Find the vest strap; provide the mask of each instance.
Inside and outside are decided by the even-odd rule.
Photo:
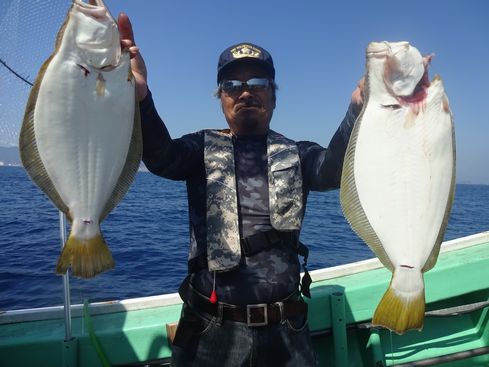
[[[301,281],[301,291],[304,296],[311,298],[310,287],[312,280],[307,268],[307,264],[309,253],[308,247],[298,240],[294,232],[281,232],[271,229],[271,230],[254,234],[241,240],[242,252],[248,257],[260,252],[261,251],[269,249],[282,241],[289,245],[295,246],[299,256],[303,257],[303,262],[302,266],[304,270],[304,274]]]
[[[242,250],[245,256],[249,257],[264,250],[266,250],[279,243],[282,239],[278,231],[273,229],[265,232],[258,232],[255,234],[246,237],[240,240],[241,242]]]

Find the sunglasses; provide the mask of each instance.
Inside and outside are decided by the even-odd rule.
[[[228,93],[239,92],[243,91],[246,85],[250,90],[259,91],[264,90],[269,87],[270,83],[269,79],[261,78],[252,78],[247,81],[243,82],[239,80],[226,80],[221,82],[220,86],[222,90]]]

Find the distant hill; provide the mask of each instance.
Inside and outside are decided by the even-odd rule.
[[[20,158],[19,151],[18,147],[0,147],[0,165],[7,165],[20,166],[21,164]]]

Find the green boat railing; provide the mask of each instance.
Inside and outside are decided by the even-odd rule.
[[[489,232],[449,242],[443,247],[436,266],[425,274],[426,288],[426,304],[425,325],[422,332],[410,331],[401,336],[379,328],[373,328],[370,323],[373,312],[388,285],[391,275],[376,259],[331,268],[312,271],[312,299],[308,300],[310,313],[309,324],[314,345],[321,366],[375,366],[425,366],[462,367],[489,366]],[[106,355],[107,363],[113,366],[168,366],[171,353],[171,344],[168,340],[171,328],[166,327],[178,321],[181,309],[181,301],[177,294],[88,304],[84,317],[82,304],[70,306],[72,339],[65,340],[64,306],[37,309],[0,312],[0,366],[31,366],[96,367],[103,366],[91,341],[89,333],[95,334]],[[91,333],[86,326],[87,314],[91,319],[93,326]]]

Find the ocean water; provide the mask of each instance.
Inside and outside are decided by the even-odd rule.
[[[113,300],[175,292],[186,274],[188,242],[188,220],[185,183],[163,179],[146,172],[140,172],[128,193],[102,224],[102,230],[116,262],[116,268],[89,280],[71,278],[71,303],[82,303],[84,299],[95,301]],[[61,249],[58,211],[30,180],[21,167],[0,167],[0,311],[7,310],[48,306],[63,304],[62,277],[55,275],[55,267]],[[374,257],[373,253],[352,231],[343,217],[339,203],[339,190],[320,193],[310,193],[301,239],[310,248],[309,269],[317,269]],[[489,186],[479,185],[457,185],[454,204],[445,236],[447,240],[489,230]]]

